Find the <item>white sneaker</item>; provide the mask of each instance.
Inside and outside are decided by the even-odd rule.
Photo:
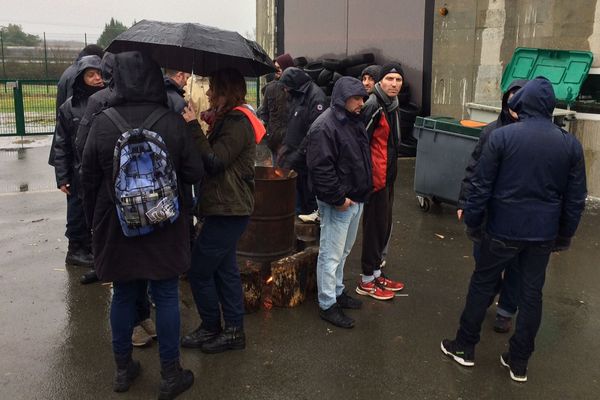
[[[316,223],[320,222],[320,220],[318,210],[316,210],[310,214],[304,215],[298,215],[298,218],[303,222],[309,222]]]

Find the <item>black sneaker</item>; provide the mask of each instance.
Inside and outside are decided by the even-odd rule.
[[[441,343],[441,349],[443,353],[452,358],[459,364],[467,367],[471,367],[475,365],[474,360],[474,349],[468,349],[468,348],[459,346],[455,340],[444,339]]]
[[[511,380],[518,382],[527,382],[527,368],[525,364],[525,366],[519,365],[511,361],[510,352],[506,352],[501,355],[500,359],[501,365],[509,369]]]
[[[65,260],[65,264],[69,265],[85,267],[93,268],[94,264],[94,260],[92,254],[80,248],[76,250],[68,250]]]
[[[319,314],[321,318],[330,323],[336,326],[343,328],[349,329],[354,327],[355,321],[351,318],[345,315],[340,306],[336,303],[329,308],[325,310],[319,308]]]
[[[507,333],[511,330],[512,324],[512,318],[510,317],[506,317],[496,313],[496,317],[493,329],[494,329],[495,332],[502,333]]]
[[[336,301],[339,306],[344,309],[360,309],[362,306],[362,301],[361,301],[350,296],[344,291],[341,295],[336,298]]]

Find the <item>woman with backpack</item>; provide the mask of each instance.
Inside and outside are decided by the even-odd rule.
[[[93,229],[93,244],[97,275],[103,281],[113,282],[113,294],[110,313],[113,353],[117,365],[112,388],[117,392],[126,392],[140,372],[140,363],[132,359],[132,334],[135,318],[135,303],[140,287],[145,290],[147,280],[156,306],[156,329],[158,337],[161,375],[159,399],[172,399],[193,385],[194,377],[192,371],[181,369],[179,349],[180,321],[178,288],[179,276],[188,270],[190,262],[188,214],[179,190],[183,183],[192,184],[202,179],[203,168],[200,156],[194,148],[183,117],[167,108],[167,99],[161,70],[156,63],[139,52],[126,52],[115,55],[113,82],[117,100],[114,106],[97,114],[93,122],[83,151],[82,180],[84,191],[84,207]],[[137,184],[140,195],[130,196]],[[153,185],[141,185],[150,181]],[[165,203],[172,207],[160,207]]]
[[[238,240],[245,230],[254,207],[254,162],[256,139],[253,126],[262,126],[256,117],[245,107],[246,83],[244,77],[236,69],[225,69],[216,71],[211,77],[207,94],[214,117],[209,122],[208,136],[203,135],[194,112],[189,106],[184,115],[203,159],[206,173],[202,186],[199,208],[205,222],[192,250],[192,265],[188,275],[193,295],[202,323],[197,329],[182,338],[181,343],[183,347],[198,348],[205,353],[216,353],[228,350],[245,348],[245,337],[243,327],[244,306],[240,272],[236,262],[236,248]],[[222,327],[221,318],[226,324]]]

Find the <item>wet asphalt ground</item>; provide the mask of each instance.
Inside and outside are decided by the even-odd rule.
[[[196,374],[196,384],[180,399],[584,399],[600,399],[600,235],[600,204],[590,201],[570,251],[551,256],[544,293],[544,312],[535,352],[529,364],[528,383],[514,384],[499,363],[499,355],[506,350],[509,335],[494,333],[492,327],[495,311],[492,306],[482,328],[482,340],[476,350],[476,366],[470,369],[459,366],[440,353],[440,339],[454,336],[473,265],[471,246],[455,216],[454,206],[434,206],[428,214],[420,210],[413,191],[414,159],[401,160],[396,192],[393,235],[386,274],[405,282],[404,296],[385,303],[364,298],[364,309],[348,312],[357,322],[353,330],[338,329],[319,319],[314,295],[298,308],[262,310],[246,316],[247,349],[211,355],[183,348],[182,363]],[[63,195],[53,187],[53,170],[46,164],[48,147],[0,152],[0,399],[156,399],[159,377],[158,345],[133,351],[142,364],[142,373],[128,393],[116,394],[111,391],[113,368],[108,317],[111,293],[109,284],[80,285],[78,278],[86,269],[64,265],[67,244],[64,233],[66,203]],[[181,282],[182,332],[188,332],[199,324],[187,282]],[[345,283],[352,293],[360,272],[360,235],[346,264]],[[28,192],[18,192],[26,183]]]

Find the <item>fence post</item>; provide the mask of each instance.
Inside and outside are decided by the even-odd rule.
[[[7,79],[5,67],[4,45],[3,40],[3,35],[1,30],[0,33],[0,44],[2,61],[3,75],[4,79]]]
[[[45,68],[45,79],[47,80],[49,79],[48,74],[48,63],[47,48],[46,35],[45,31],[43,35],[44,39],[44,50]]]
[[[87,33],[84,32],[84,44],[86,48],[87,46]]]
[[[14,94],[15,116],[16,131],[17,135],[21,136],[25,136],[25,122],[24,109],[22,89],[20,81],[16,81],[15,87],[13,88]]]

